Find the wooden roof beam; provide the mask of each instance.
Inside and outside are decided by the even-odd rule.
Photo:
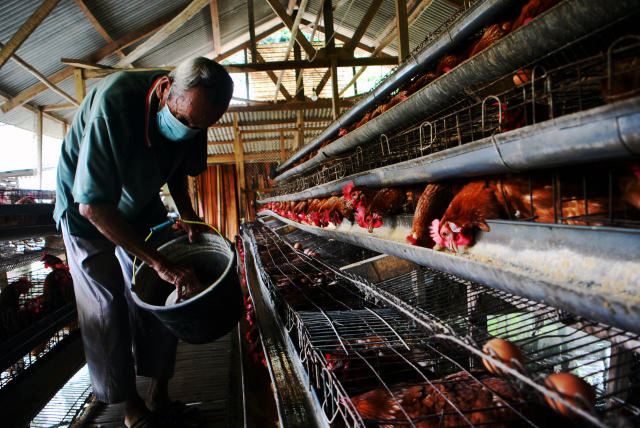
[[[377,13],[382,3],[381,1],[377,0],[373,0],[370,5],[358,26],[351,39],[347,41],[343,47],[347,51],[354,51],[356,46],[360,41]]]
[[[111,43],[114,41],[102,26],[97,19],[93,14],[88,8],[84,2],[84,0],[74,0],[78,6],[83,12],[102,37],[109,43]],[[124,58],[125,56],[121,50],[117,50],[116,53],[120,58]]]
[[[45,0],[27,20],[21,27],[4,46],[0,51],[0,69],[7,61],[50,13],[58,3],[61,0]]]
[[[180,10],[174,10],[128,34],[98,50],[86,58],[86,61],[95,63],[132,44],[156,31],[178,14]],[[0,107],[3,113],[6,113],[14,108],[26,103],[48,89],[44,83],[39,83],[10,98]],[[64,69],[48,77],[51,82],[55,84],[59,83],[73,76],[74,67],[65,67]]]
[[[279,0],[266,0],[276,14],[282,21],[290,31],[293,31],[293,21],[291,17],[287,14],[285,8],[280,4]],[[301,46],[307,55],[308,58],[313,58],[316,52],[312,45],[306,38],[302,32],[297,31],[295,37],[296,40]]]
[[[231,106],[227,109],[226,113],[239,112],[266,111],[292,111],[312,109],[324,109],[329,108],[333,105],[331,100],[320,100],[313,102],[307,101],[303,102],[297,101],[281,102],[268,105],[240,106]],[[339,99],[339,107],[348,107],[353,104],[353,100]]]
[[[398,63],[401,64],[404,59],[409,53],[408,21],[407,8],[406,0],[395,0],[396,12],[396,18],[399,50],[398,55]]]
[[[212,0],[210,3],[210,9],[212,26],[213,48],[213,55],[216,56],[220,54],[221,50],[221,38],[219,17],[217,0]]]
[[[117,67],[121,67],[130,64],[141,57],[150,50],[158,45],[177,30],[187,21],[197,13],[205,6],[209,3],[209,0],[193,0],[190,4],[186,6],[182,12],[181,12],[148,39],[128,54],[116,64]]]
[[[288,61],[290,55],[293,47],[295,43],[295,38],[299,32],[300,23],[308,0],[302,0],[295,18],[291,31],[292,34],[285,54],[284,61]],[[274,102],[277,101],[278,92],[281,86],[284,75],[284,70],[282,70],[279,75],[276,84],[275,92],[274,97]]]
[[[244,163],[255,162],[271,162],[280,160],[281,153],[279,149],[278,151],[274,151],[259,153],[248,153],[244,154]],[[236,159],[235,154],[223,154],[221,155],[209,155],[207,158],[207,164],[232,164],[236,163]],[[289,151],[285,153],[285,157],[289,157],[293,152]]]
[[[275,125],[296,124],[298,119],[292,118],[290,119],[281,119],[273,120],[257,121],[241,122],[237,125],[241,127],[254,126]],[[332,119],[328,118],[306,118],[303,123],[330,123]],[[229,128],[233,127],[233,123],[217,123],[209,127],[212,128]],[[296,130],[299,128],[290,128]]]
[[[59,95],[79,107],[79,104],[74,98],[58,87],[32,66],[27,63],[15,54],[11,54],[11,59],[23,68],[33,75],[42,82],[50,89]],[[0,49],[5,46],[0,42]]]
[[[236,64],[225,64],[224,66],[228,73],[264,72],[269,71],[294,69],[299,68],[303,69],[323,68],[331,67],[331,58],[318,58],[312,61],[275,61],[262,63]],[[367,57],[363,58],[336,58],[337,67],[344,67],[376,65],[393,65],[397,63],[396,57]],[[143,67],[141,68],[121,69],[116,68],[85,70],[85,78],[101,78],[113,73],[121,71],[136,71],[159,70],[171,70],[175,67]]]
[[[418,19],[427,7],[431,4],[433,0],[421,0],[420,2],[409,16],[408,19],[408,26],[412,25],[413,22]],[[377,46],[372,56],[380,52],[389,44],[393,41],[397,34],[397,29],[392,22],[390,30],[387,34]],[[348,84],[341,90],[340,95],[344,94],[349,87],[355,83],[355,82],[362,74],[366,70],[366,66],[364,66],[356,73]]]

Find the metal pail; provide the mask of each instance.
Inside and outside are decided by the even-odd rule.
[[[236,254],[231,243],[218,235],[203,232],[195,243],[190,244],[186,235],[175,239],[159,247],[158,251],[174,262],[193,269],[201,284],[206,285],[206,289],[194,297],[178,304],[165,307],[165,301],[171,292],[175,290],[175,286],[160,279],[155,271],[144,263],[135,271],[135,280],[132,286],[133,299],[139,307],[152,313],[177,337],[186,342],[195,344],[211,342],[229,332],[239,321],[243,308],[241,291],[236,271]]]

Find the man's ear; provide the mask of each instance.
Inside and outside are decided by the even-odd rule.
[[[168,76],[164,76],[160,78],[156,87],[156,95],[160,102],[159,106],[159,110],[164,107],[165,96],[166,96],[171,86],[171,81]]]

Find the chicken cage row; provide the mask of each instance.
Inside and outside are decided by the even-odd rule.
[[[4,267],[14,267],[16,263],[24,267],[8,271],[7,282],[0,293],[0,368],[2,372],[0,379],[0,388],[4,387],[59,344],[77,329],[75,302],[71,277],[65,268],[50,269],[43,267],[24,266],[25,258],[31,260],[34,252],[38,255],[38,262],[42,256],[42,246],[37,250],[29,251],[25,254],[16,254],[8,260],[14,262]],[[36,265],[42,265],[39,261]]]
[[[628,33],[628,24],[615,23],[529,64],[479,88],[469,88],[464,97],[453,98],[450,106],[409,129],[400,129],[393,135],[380,134],[379,140],[359,146],[345,154],[322,162],[318,167],[278,183],[271,196],[291,194],[377,168],[425,156],[491,136],[566,115],[583,111],[637,95],[640,88],[640,64],[637,60],[640,49],[640,36]]]
[[[597,426],[612,423],[636,423],[640,414],[637,399],[639,365],[637,336],[612,327],[582,319],[535,302],[422,267],[411,267],[374,283],[357,274],[346,273],[345,263],[376,259],[369,251],[332,241],[323,240],[299,230],[283,232],[286,242],[264,225],[248,225],[246,229],[261,277],[305,368],[329,425],[336,426],[405,425],[410,426],[462,426],[488,423],[530,426],[542,426],[561,417],[542,404],[546,400],[558,400],[554,390],[543,386],[546,375],[556,371],[569,371],[587,380],[595,389],[598,399],[596,407],[581,413],[582,419],[566,421],[580,426],[586,420]],[[492,375],[482,370],[482,361],[489,359],[481,350],[484,343],[495,336],[514,342],[527,356],[516,373],[506,369]],[[452,391],[453,385],[465,385],[469,394],[487,394],[487,405],[466,403]],[[425,399],[431,394],[432,408],[411,402],[411,393]],[[343,247],[343,254],[354,250],[350,261],[337,253],[337,247]],[[315,254],[311,256],[292,247],[292,241]],[[283,225],[274,220],[270,227]]]
[[[0,188],[0,204],[50,204],[55,203],[56,197],[55,191],[51,190],[25,189],[15,188]]]

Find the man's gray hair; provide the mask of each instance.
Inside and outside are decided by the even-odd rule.
[[[172,82],[172,96],[181,96],[185,91],[195,87],[204,87],[208,96],[214,105],[221,107],[226,109],[232,96],[234,84],[229,74],[221,65],[214,61],[204,57],[196,57],[185,60],[169,73],[169,77]]]

